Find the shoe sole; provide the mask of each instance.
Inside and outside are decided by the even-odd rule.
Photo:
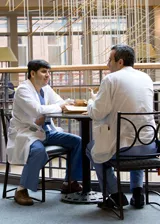
[[[34,202],[32,203],[27,203],[29,204],[22,203],[15,199],[17,198],[14,197],[15,202],[20,205],[26,206],[30,206],[34,204]]]

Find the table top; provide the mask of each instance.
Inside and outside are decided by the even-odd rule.
[[[90,120],[92,119],[88,116],[90,115],[85,115],[81,113],[49,113],[44,115],[46,115],[46,117],[59,118],[75,119],[79,120],[77,119],[84,120]]]

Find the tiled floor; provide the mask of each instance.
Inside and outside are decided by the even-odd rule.
[[[33,206],[21,206],[15,203],[13,199],[12,200],[6,199],[0,199],[0,224],[76,224],[123,224],[152,224],[150,223],[159,224],[160,222],[159,220],[160,208],[157,206],[146,205],[143,209],[135,209],[129,205],[125,207],[124,212],[124,220],[119,220],[115,214],[109,210],[102,210],[98,208],[96,204],[79,204],[63,203],[61,200],[61,194],[57,191],[46,191],[46,203],[35,202]],[[30,195],[40,198],[41,196],[41,191],[37,192],[38,193],[29,192]],[[160,202],[159,196],[152,196],[152,199]],[[2,184],[0,184],[0,196],[2,193]],[[132,195],[129,194],[127,196],[129,200]]]

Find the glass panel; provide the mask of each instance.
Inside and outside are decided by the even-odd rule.
[[[7,47],[8,45],[8,37],[6,36],[0,36],[0,47]]]
[[[72,64],[82,64],[82,35],[73,35],[72,38]]]
[[[33,59],[41,58],[47,61],[52,65],[62,65],[66,64],[66,53],[67,55],[66,47],[66,43],[67,37],[65,36],[42,36],[44,37],[38,36],[33,36]],[[41,47],[41,48],[39,47],[40,45]]]
[[[17,17],[17,26],[18,32],[28,32],[28,22],[27,17]]]
[[[93,52],[92,50],[93,54],[93,59],[92,57],[93,64],[101,64],[106,63],[109,56],[111,43],[111,37],[113,36],[109,35],[104,35],[100,37],[99,35],[92,35],[92,40]]]
[[[48,46],[48,55],[49,59],[48,60],[50,64],[55,65],[60,65],[61,63],[61,56],[60,58],[61,50],[61,46]]]
[[[54,31],[59,32],[63,32],[67,30],[66,28],[66,24],[67,20],[65,19],[64,19],[60,18],[62,19],[55,17],[56,18],[52,17],[54,18],[49,17],[45,17],[42,19],[38,17],[33,17],[32,20],[32,32],[56,32]]]
[[[19,36],[18,39],[18,66],[22,67],[26,67],[28,60],[28,38],[25,36]]]
[[[122,43],[123,44],[127,44],[128,36],[124,34],[122,35],[112,35],[111,41],[111,43],[112,41],[111,46]]]
[[[0,17],[0,33],[6,33],[7,31],[8,26],[7,25],[7,17]]]
[[[127,36],[125,35],[92,35],[92,40],[93,52],[92,57],[93,64],[102,64],[107,63],[110,54],[111,46],[112,46],[116,44],[121,44],[119,43],[127,44]]]
[[[102,31],[100,32],[105,31],[126,31],[127,27],[127,21],[125,16],[123,16],[119,17],[121,16],[114,17],[116,16],[112,17],[114,16],[109,17],[105,17],[101,16],[102,17],[93,17],[93,19],[91,19],[92,32],[93,31]]]
[[[73,19],[72,22],[72,31],[82,31],[82,20],[79,20],[79,18],[77,19]]]

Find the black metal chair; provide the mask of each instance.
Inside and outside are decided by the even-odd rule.
[[[55,145],[53,146],[46,146],[45,148],[49,158],[46,164],[50,162],[53,159],[59,157],[64,158],[68,160],[68,178],[69,188],[71,188],[71,152],[69,149],[59,146],[55,146]],[[6,146],[7,144],[7,129],[9,121],[11,117],[11,112],[4,112],[4,108],[0,109],[0,114],[2,123],[3,133]],[[6,163],[6,167],[4,180],[3,193],[2,197],[5,198],[12,198],[15,196],[7,196],[7,193],[11,191],[16,190],[16,188],[14,188],[7,190],[8,180],[9,176],[10,164],[7,159]],[[45,192],[46,188],[45,183],[46,182],[45,177],[45,165],[42,169],[42,175],[40,184],[41,184],[42,195],[42,199],[41,200],[32,197],[32,199],[43,202],[45,202]]]
[[[115,209],[111,209],[120,219],[124,219],[124,214],[122,201],[121,194],[122,193],[121,180],[120,172],[122,171],[139,170],[144,170],[145,172],[145,181],[144,185],[146,201],[146,204],[155,204],[160,206],[157,202],[150,202],[149,199],[149,193],[154,193],[160,196],[160,193],[156,191],[151,190],[151,186],[149,189],[149,183],[148,176],[149,170],[156,169],[156,170],[160,168],[160,153],[150,154],[139,155],[131,156],[133,155],[126,156],[128,155],[123,155],[123,153],[129,151],[134,145],[135,147],[135,143],[139,142],[139,145],[148,145],[154,142],[156,142],[156,146],[158,150],[159,139],[160,117],[160,111],[156,112],[150,113],[124,113],[118,112],[117,117],[117,131],[116,154],[116,158],[109,161],[108,165],[111,165],[116,170],[117,174],[117,184],[118,188],[120,205],[115,205]],[[133,133],[135,133],[133,141],[131,145],[122,149],[120,149],[121,141],[122,125],[123,127],[122,123],[123,121],[123,124],[127,122],[133,129]],[[132,120],[132,116],[136,116],[137,119],[143,116],[145,115],[155,117],[156,124],[156,128],[153,126],[149,124],[144,124],[140,127],[136,127],[136,126]],[[152,140],[147,143],[144,143],[141,139],[141,131],[145,130],[146,127],[149,128],[153,129],[154,135]],[[103,205],[105,209],[105,205],[106,197],[109,197],[108,196],[106,192],[106,171],[107,167],[106,163],[103,163]]]

